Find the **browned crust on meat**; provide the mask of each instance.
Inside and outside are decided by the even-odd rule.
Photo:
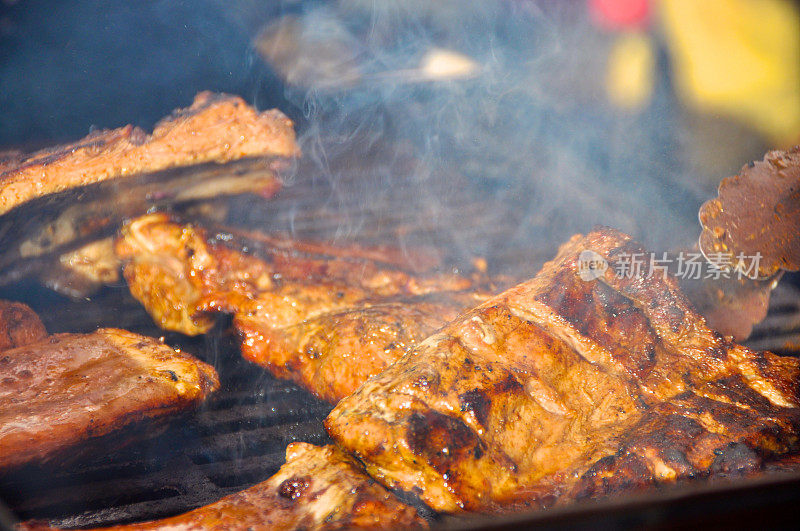
[[[354,459],[334,446],[318,447],[310,444],[297,442],[287,446],[287,461],[276,474],[269,479],[250,488],[223,498],[217,502],[174,517],[153,521],[105,528],[119,531],[157,529],[216,530],[244,529],[259,530],[325,530],[363,528],[376,529],[403,529],[427,527],[425,521],[418,516],[415,509],[403,503],[364,473]],[[49,529],[46,525],[24,524],[20,529]]]
[[[334,403],[351,394],[368,378],[377,374],[400,358],[403,354],[471,305],[477,304],[484,298],[470,292],[448,293],[371,304],[361,303],[358,308],[322,314],[284,327],[273,326],[265,312],[240,312],[235,315],[234,324],[242,339],[241,343],[242,355],[247,359],[267,368],[276,376],[293,380],[324,400]]]
[[[25,345],[41,340],[47,335],[46,329],[36,313],[26,305],[18,302],[0,300],[0,351]]]
[[[69,449],[83,445],[86,441],[112,433],[141,420],[166,418],[198,404],[219,385],[216,373],[212,367],[186,354],[178,352],[156,340],[118,329],[102,329],[90,334],[56,334],[27,345],[0,352],[0,472],[29,463],[42,463],[64,456]]]
[[[757,469],[769,460],[799,450],[800,412],[798,386],[798,360],[748,350],[713,332],[691,307],[671,276],[617,276],[622,259],[646,251],[625,235],[607,228],[572,238],[535,278],[506,291],[452,322],[338,404],[325,423],[332,438],[363,461],[370,474],[389,487],[415,492],[434,509],[445,511],[474,510],[483,511],[534,506],[544,507],[581,497],[612,494],[660,482]],[[594,250],[611,265],[602,277],[591,280],[579,278],[579,256],[583,250]]]
[[[0,163],[0,214],[7,212],[16,206],[37,197],[114,178],[205,162],[224,162],[245,157],[262,156],[295,157],[299,155],[292,122],[277,109],[259,113],[237,96],[200,92],[190,107],[177,110],[157,124],[151,135],[136,127],[129,125],[117,129],[94,132],[77,142],[40,151],[18,161],[10,155]]]
[[[469,290],[473,281],[457,274],[416,275],[399,267],[400,259],[394,251],[378,262],[384,249],[361,246],[343,247],[259,237],[261,256],[248,255],[223,243],[210,241],[204,228],[172,222],[165,214],[154,214],[135,219],[125,227],[115,249],[125,264],[124,275],[133,294],[162,327],[194,335],[209,330],[216,312],[233,313],[244,357],[270,370],[276,376],[292,379],[323,399],[334,402],[350,394],[369,377],[380,372],[411,347],[458,314],[490,296],[484,290]]]

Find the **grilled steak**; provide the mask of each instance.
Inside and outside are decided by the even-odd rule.
[[[645,251],[627,236],[608,228],[572,238],[535,278],[498,295],[444,327],[337,405],[325,422],[331,437],[364,463],[369,474],[387,486],[417,493],[429,506],[440,511],[484,511],[531,506],[542,507],[590,495],[605,495],[651,484],[719,473],[741,473],[760,468],[765,461],[797,450],[800,419],[797,360],[749,350],[713,332],[687,302],[673,278],[656,275],[619,275],[626,260]],[[597,279],[581,280],[579,256],[583,250],[594,250],[610,266]]]
[[[219,385],[214,369],[202,362],[152,339],[122,330],[101,329],[91,334],[58,334],[33,340],[30,331],[25,338],[24,345],[0,351],[0,473],[31,463],[40,463],[64,458],[77,447],[86,447],[85,442],[121,429],[141,420],[158,420],[195,406]],[[39,325],[34,323],[35,336],[41,336]]]
[[[293,379],[323,399],[335,402],[354,391],[366,378],[383,370],[408,348],[458,314],[489,296],[481,289],[471,289],[473,280],[454,274],[416,275],[396,266],[397,258],[389,255],[382,264],[375,259],[381,252],[361,247],[341,248],[305,243],[293,245],[263,238],[260,257],[234,250],[222,241],[210,241],[202,228],[178,224],[159,214],[138,218],[125,227],[116,249],[125,264],[124,273],[132,292],[162,327],[193,335],[207,331],[213,322],[213,313],[222,311],[234,314],[234,325],[241,335],[243,355],[281,377]]]
[[[95,132],[75,143],[40,151],[25,158],[9,159],[0,166],[0,215],[36,197],[114,178],[204,162],[223,162],[250,156],[276,156],[293,157],[299,154],[291,121],[277,110],[258,113],[239,97],[201,92],[189,108],[177,110],[158,124],[150,136],[138,128],[129,125],[118,129]]]
[[[319,447],[305,443],[292,443],[287,447],[286,462],[276,474],[269,479],[250,488],[184,514],[161,520],[104,528],[118,530],[171,529],[194,530],[314,530],[363,528],[378,529],[402,529],[428,527],[413,508],[404,504],[365,474],[354,459],[334,446]],[[46,525],[29,523],[21,525],[21,529],[50,529]]]

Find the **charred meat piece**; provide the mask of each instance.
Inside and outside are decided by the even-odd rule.
[[[353,458],[334,446],[319,447],[305,443],[292,443],[287,447],[286,462],[276,474],[269,479],[250,488],[184,514],[161,520],[104,528],[118,530],[173,529],[196,530],[315,530],[362,528],[377,529],[403,529],[427,527],[425,521],[418,516],[415,509],[403,503],[364,473]],[[49,529],[46,525],[31,523],[22,524],[21,529]]]
[[[488,298],[488,292],[474,288],[473,280],[454,274],[415,274],[397,266],[398,258],[390,255],[382,262],[375,260],[381,252],[362,247],[344,248],[260,238],[259,257],[233,249],[228,237],[210,241],[205,231],[197,226],[176,224],[163,215],[149,215],[129,222],[117,244],[117,253],[125,264],[124,275],[133,294],[162,327],[188,334],[205,333],[212,325],[214,312],[233,313],[235,327],[241,335],[244,356],[280,377],[291,378],[325,400],[335,402],[354,391],[366,378],[378,373],[402,355],[404,351],[466,309]]]
[[[157,421],[197,405],[218,386],[217,374],[212,367],[186,354],[181,353],[153,339],[119,329],[101,329],[91,334],[57,334],[0,352],[0,473],[31,463],[42,463],[67,457],[77,447],[85,447],[86,443],[144,420]]]
[[[43,323],[32,309],[22,303],[0,300],[0,351],[33,343],[46,337],[47,333]]]
[[[0,214],[36,197],[115,178],[180,166],[210,162],[225,162],[245,157],[260,156],[273,156],[294,157],[299,155],[291,120],[276,110],[259,113],[249,106],[239,97],[208,92],[198,93],[191,107],[177,110],[170,116],[158,123],[151,134],[130,125],[118,129],[95,132],[75,143],[44,150],[0,166]]]
[[[484,511],[549,506],[589,495],[605,495],[666,481],[756,470],[768,459],[797,451],[800,423],[799,360],[749,350],[716,334],[689,305],[672,277],[617,275],[624,260],[645,250],[625,235],[608,228],[572,238],[536,277],[492,298],[443,328],[338,404],[325,422],[330,435],[365,464],[368,473],[386,486],[416,493],[430,506],[439,511]],[[582,281],[580,254],[587,249],[599,254],[609,267],[596,278]]]

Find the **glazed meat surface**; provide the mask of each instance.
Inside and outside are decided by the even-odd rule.
[[[618,275],[623,261],[645,250],[625,235],[608,228],[572,238],[536,277],[492,298],[444,327],[337,405],[325,422],[331,437],[365,464],[368,473],[386,486],[413,492],[436,511],[487,511],[549,506],[588,496],[601,496],[663,482],[722,473],[744,473],[759,469],[769,459],[797,451],[800,416],[798,405],[798,360],[752,351],[714,333],[689,305],[672,278],[656,275]],[[606,271],[593,281],[579,278],[580,252],[592,249],[610,264]]]
[[[334,446],[319,447],[305,443],[292,443],[287,447],[286,462],[276,474],[269,479],[250,488],[184,514],[161,520],[104,528],[118,530],[139,530],[154,529],[177,530],[315,530],[362,528],[377,529],[403,529],[427,527],[425,521],[418,516],[415,509],[403,503],[364,473],[354,459]],[[22,525],[22,529],[50,529],[46,526],[31,523]]]
[[[393,363],[409,349],[424,339],[464,310],[481,302],[486,297],[472,292],[446,292],[376,304],[338,312],[328,313],[294,322],[283,327],[270,324],[274,321],[269,314],[271,306],[265,301],[258,311],[236,313],[234,323],[242,338],[241,345],[244,358],[267,368],[276,376],[293,380],[310,389],[319,397],[333,403],[352,393],[367,379]]]
[[[125,265],[124,275],[134,296],[139,300],[162,327],[192,335],[205,332],[212,326],[215,312],[233,313],[244,356],[280,377],[290,378],[332,403],[352,393],[367,377],[379,373],[409,348],[466,309],[488,298],[488,291],[474,288],[473,280],[454,274],[415,274],[398,266],[399,258],[389,253],[382,262],[378,260],[383,250],[356,247],[350,248],[263,238],[259,256],[243,253],[220,241],[210,241],[205,231],[197,226],[176,224],[163,215],[157,214],[136,219],[125,227],[115,249]]]
[[[101,329],[91,334],[58,334],[42,338],[24,345],[0,351],[0,366],[2,370],[0,381],[0,473],[30,463],[41,463],[64,458],[77,447],[84,447],[86,442],[122,429],[142,420],[154,421],[166,418],[196,405],[218,386],[217,375],[212,367],[186,354],[181,353],[153,339],[119,329]]]
[[[245,157],[264,156],[294,157],[299,155],[292,122],[277,110],[259,113],[236,96],[203,92],[198,94],[190,107],[177,110],[159,123],[151,134],[130,125],[116,129],[95,132],[75,143],[43,150],[26,157],[7,158],[6,163],[0,163],[0,214],[4,214],[13,208],[36,197],[115,178],[205,162],[224,162]]]
[[[46,329],[36,313],[30,308],[22,303],[0,300],[0,351],[29,344],[42,339],[47,335]]]

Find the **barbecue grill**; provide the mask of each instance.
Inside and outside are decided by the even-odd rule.
[[[610,194],[596,187],[621,183],[589,179],[568,190],[559,189],[550,173],[562,169],[572,176],[598,168],[606,177],[620,170],[622,182],[647,164],[622,158],[575,157],[575,150],[596,151],[607,125],[620,129],[644,124],[652,136],[663,108],[646,120],[605,123],[602,115],[581,116],[565,123],[561,114],[526,108],[540,123],[536,133],[544,140],[548,130],[567,137],[583,127],[599,133],[583,136],[563,150],[546,140],[545,154],[531,154],[544,169],[534,178],[475,178],[496,160],[474,168],[477,150],[458,152],[453,130],[443,132],[431,156],[443,155],[443,164],[429,164],[415,155],[419,146],[398,141],[375,143],[375,130],[334,113],[323,117],[295,111],[306,155],[277,197],[267,202],[257,197],[235,197],[227,201],[228,222],[249,229],[342,243],[352,241],[434,249],[449,267],[468,270],[474,257],[485,257],[493,273],[528,279],[553,255],[557,245],[608,206]],[[30,467],[0,481],[0,524],[7,525],[15,519],[43,519],[62,527],[93,527],[154,519],[185,512],[267,479],[283,464],[286,445],[293,441],[328,444],[322,421],[333,408],[293,384],[276,378],[242,359],[226,320],[221,318],[211,333],[193,339],[160,330],[123,285],[109,286],[81,301],[63,297],[29,279],[0,289],[0,298],[24,301],[40,314],[49,332],[89,332],[101,326],[118,327],[159,338],[216,366],[223,386],[196,411],[175,419],[165,431],[154,431],[135,443],[54,469]],[[551,528],[725,525],[736,527],[772,524],[790,527],[800,515],[800,475],[789,467],[769,469],[758,477],[683,484],[609,500],[594,500],[559,509],[490,519],[437,516],[412,499],[426,518],[440,528],[511,528],[533,524]],[[768,317],[756,326],[746,346],[792,356],[800,354],[800,283],[797,275],[787,275],[772,294]],[[666,182],[645,182],[632,196],[664,193],[667,210],[654,213],[655,224],[672,210],[680,220],[647,236],[662,244],[669,232],[700,229],[684,218],[685,211],[695,212],[703,194],[689,186],[667,193],[679,171],[664,171]],[[385,85],[361,94],[369,103],[355,106],[380,123],[385,137],[408,137],[420,115],[407,118],[374,110],[373,102],[388,94]],[[554,193],[562,200],[577,189],[574,212],[530,207],[531,198]],[[649,206],[637,204],[638,214],[615,212],[612,220],[631,232],[654,220],[640,219]],[[435,87],[416,87],[391,90],[392,98],[437,100],[441,95]],[[308,98],[319,107],[352,105],[351,97],[332,92]],[[321,137],[315,119],[335,123],[338,131],[355,131],[344,141],[337,134]],[[507,109],[499,127],[513,127],[519,118]],[[279,84],[260,89],[263,102],[274,103],[266,95],[286,88]],[[474,81],[466,80],[464,92],[487,94]],[[528,170],[515,155],[507,171]],[[585,211],[594,192],[606,201]],[[665,170],[655,162],[646,178]],[[663,129],[676,128],[675,120],[669,117]],[[668,150],[677,146],[677,141],[665,141]],[[402,111],[422,113],[408,105]],[[553,68],[543,56],[543,69]],[[508,156],[510,148],[495,150]]]
[[[87,300],[77,301],[58,295],[29,281],[0,293],[0,297],[25,300],[41,315],[49,332],[89,332],[100,326],[117,326],[154,337],[165,336],[166,341],[216,366],[223,386],[196,412],[175,420],[168,430],[127,447],[56,472],[51,469],[30,469],[0,481],[0,496],[17,517],[46,519],[63,527],[93,527],[165,517],[207,504],[269,478],[283,463],[286,444],[298,440],[322,445],[330,441],[321,424],[332,407],[291,383],[273,378],[260,368],[243,360],[223,318],[208,335],[192,338],[160,330],[123,285],[108,287]],[[447,529],[468,526],[515,526],[524,522],[564,528],[601,522],[610,527],[634,525],[673,525],[679,515],[689,525],[705,521],[742,523],[741,518],[787,522],[798,510],[800,475],[776,469],[766,477],[696,486],[692,484],[620,500],[580,504],[574,508],[497,520],[474,522],[425,514]],[[272,201],[257,222],[275,232],[288,231],[293,224],[295,234],[333,239],[343,217],[360,217],[369,230],[361,230],[360,237],[378,241],[395,241],[399,238],[433,242],[440,236],[412,219],[380,219],[384,204],[368,211],[345,202],[332,204],[325,199],[334,195],[329,185],[309,178],[307,182],[298,181]],[[796,356],[800,335],[800,291],[789,278],[774,291],[768,317],[755,328],[748,346]],[[500,248],[488,261],[504,272],[538,268],[545,256]],[[438,208],[438,215],[445,221],[466,211],[478,215],[482,209],[476,198],[461,194],[450,198],[446,208]],[[414,202],[407,186],[385,190],[384,202],[396,204]],[[462,234],[484,242],[486,225],[477,222],[472,230]],[[359,186],[359,175],[350,180],[338,181],[339,192],[347,192],[346,186]],[[397,226],[407,227],[398,236]],[[457,263],[457,251],[449,258]]]

